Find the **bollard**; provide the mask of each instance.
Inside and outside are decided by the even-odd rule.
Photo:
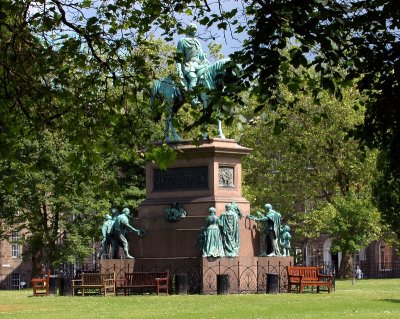
[[[49,282],[49,294],[56,294],[57,290],[57,288],[58,276],[56,275],[50,275]]]
[[[183,294],[187,294],[188,289],[187,284],[187,274],[176,274],[175,277],[175,290],[176,294],[182,295]]]
[[[228,294],[229,292],[229,275],[225,274],[217,274],[217,294],[222,295]]]
[[[71,280],[68,276],[64,275],[60,275],[62,276],[59,276],[59,283],[58,287],[59,295],[62,296],[72,296],[72,285]]]
[[[268,273],[267,274],[267,278],[266,293],[270,294],[274,294],[279,292],[279,279],[278,274]]]

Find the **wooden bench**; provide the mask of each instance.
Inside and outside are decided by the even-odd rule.
[[[292,266],[287,266],[288,284],[288,292],[291,292],[292,285],[299,287],[299,292],[300,294],[305,286],[313,286],[317,287],[317,292],[319,292],[319,287],[324,286],[328,288],[328,293],[330,293],[332,288],[333,282],[333,276],[329,275],[321,274],[320,271],[320,267],[316,267]]]
[[[125,296],[131,290],[135,289],[139,289],[143,290],[145,289],[154,290],[158,294],[163,291],[168,295],[169,287],[169,274],[168,270],[163,272],[141,272],[125,273],[124,278],[116,280],[116,290],[123,289]]]
[[[81,279],[76,279],[72,280],[72,295],[74,296],[76,291],[80,290],[83,297],[85,294],[85,290],[98,290],[106,296],[109,294],[115,295],[116,290],[115,289],[115,273],[113,272],[111,273],[82,273]]]
[[[50,271],[48,271],[44,278],[34,278],[31,280],[33,292],[33,296],[48,296],[49,292],[49,285],[50,275]]]

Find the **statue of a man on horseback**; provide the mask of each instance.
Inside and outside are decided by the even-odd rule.
[[[167,141],[179,141],[180,137],[175,130],[173,124],[174,116],[185,101],[184,96],[186,92],[192,92],[197,85],[202,89],[200,94],[190,101],[193,106],[201,104],[204,112],[209,105],[209,100],[208,91],[217,89],[217,83],[225,73],[227,68],[230,63],[230,59],[223,59],[211,64],[207,59],[206,54],[203,50],[199,40],[195,37],[197,30],[196,24],[190,24],[186,31],[187,36],[179,40],[177,47],[178,54],[181,54],[181,60],[177,63],[176,68],[179,79],[179,83],[174,82],[173,77],[168,77],[154,81],[153,83],[150,102],[152,107],[155,99],[163,101],[166,105],[165,130],[165,136]],[[218,121],[218,137],[225,138],[222,132],[221,121]],[[205,132],[202,136],[206,137]]]
[[[188,27],[186,32],[188,36],[179,40],[177,47],[178,54],[182,54],[182,62],[177,62],[177,71],[183,85],[187,90],[192,91],[195,86],[200,75],[201,70],[211,64],[207,59],[205,54],[199,41],[195,36],[197,32],[197,26],[192,23]]]

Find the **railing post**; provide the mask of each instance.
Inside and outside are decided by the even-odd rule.
[[[240,293],[240,276],[241,278],[240,273],[240,266],[239,261],[238,259],[237,266],[238,264],[237,273],[237,281],[238,289],[238,293]]]
[[[258,294],[259,292],[259,262],[257,259],[256,266],[256,290]]]

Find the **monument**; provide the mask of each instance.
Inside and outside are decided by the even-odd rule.
[[[161,98],[167,105],[167,112],[165,132],[168,145],[177,151],[176,161],[163,170],[150,160],[146,164],[146,199],[139,205],[137,218],[132,219],[133,228],[146,230],[146,236],[140,237],[129,234],[129,250],[134,259],[102,260],[103,267],[117,267],[139,271],[156,271],[168,269],[171,274],[185,274],[191,278],[192,287],[191,291],[198,293],[215,293],[217,288],[216,277],[222,275],[230,275],[230,291],[247,292],[258,292],[260,286],[265,285],[266,272],[281,271],[283,266],[294,262],[292,257],[276,256],[261,256],[260,233],[255,220],[242,217],[250,214],[250,203],[242,195],[242,158],[250,153],[251,149],[238,145],[235,140],[225,138],[219,125],[219,138],[206,137],[195,145],[190,141],[181,140],[173,126],[173,108],[183,102],[182,94],[186,91],[191,91],[197,85],[211,84],[206,87],[213,90],[212,74],[220,78],[229,62],[225,59],[210,65],[195,37],[195,29],[190,25],[188,37],[181,40],[178,49],[182,51],[183,61],[176,66],[182,83],[176,84],[170,79],[157,81],[158,88],[153,88],[154,98]],[[201,94],[189,103],[202,103],[203,109],[209,106],[206,94]],[[160,82],[165,86],[163,93]],[[171,130],[172,139],[168,136]]]

